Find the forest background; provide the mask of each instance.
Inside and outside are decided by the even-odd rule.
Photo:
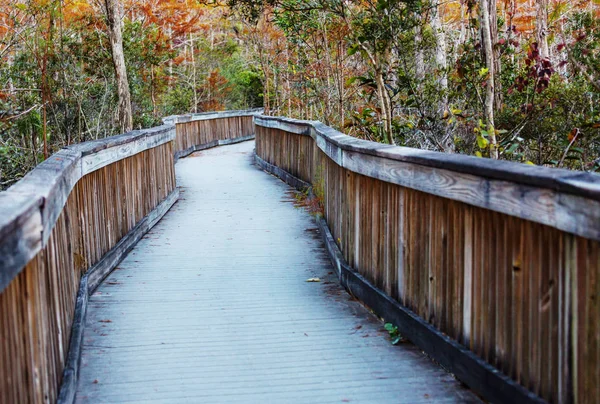
[[[159,124],[163,116],[193,112],[264,107],[265,113],[320,121],[350,135],[384,143],[540,165],[590,171],[600,171],[600,0],[231,0],[224,2],[193,0],[4,0],[0,5],[0,189],[7,188],[52,153],[67,145]]]

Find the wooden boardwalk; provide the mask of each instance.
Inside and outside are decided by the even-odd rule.
[[[306,212],[294,207],[289,187],[277,179],[257,169],[252,163],[253,141],[200,152],[177,163],[177,175],[182,198],[163,219],[136,247],[90,298],[87,316],[77,397],[77,402],[256,403],[367,403],[478,402],[477,398],[410,344],[391,345],[381,322],[339,287],[313,219]],[[310,277],[321,277],[321,283],[305,282]]]

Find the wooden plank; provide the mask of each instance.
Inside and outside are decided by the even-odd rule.
[[[29,196],[25,194],[17,194],[3,191],[0,195],[0,258],[0,294],[21,270],[42,248],[42,216],[41,211],[42,199]]]
[[[266,117],[254,117],[255,125],[313,137],[318,147],[339,165],[352,171],[367,176],[454,200],[554,227],[584,237],[600,241],[600,176],[586,173],[575,174],[569,171],[527,166],[508,162],[473,158],[469,156],[452,155],[383,145],[349,137],[319,123],[282,118]]]
[[[233,402],[388,402],[401,403],[450,402],[479,402],[478,398],[409,343],[392,346],[381,322],[340,287],[313,218],[287,201],[290,189],[275,178],[256,169],[251,163],[252,143],[242,143],[221,149],[209,150],[177,163],[178,175],[186,197],[147,235],[90,298],[89,302],[77,401],[82,402],[170,401]],[[321,282],[305,282],[311,276],[319,277]]]
[[[344,167],[355,172],[378,179],[438,196],[466,203],[471,205],[517,217],[546,225],[591,239],[600,240],[600,202],[568,194],[563,194],[547,189],[518,184],[506,181],[492,180],[474,175],[458,173],[443,169],[420,166],[414,164],[388,160],[381,157],[367,155],[344,151]]]
[[[342,269],[342,285],[377,314],[388,321],[398,325],[401,334],[417,345],[448,370],[487,400],[494,402],[527,403],[546,403],[541,398],[530,392],[501,373],[458,343],[440,332],[416,314],[402,306],[373,285],[364,277],[347,266],[345,262],[337,263]],[[320,218],[319,227],[324,235],[329,232],[326,222]],[[326,243],[330,240],[330,236],[323,236]],[[331,259],[336,259],[339,255],[335,254]],[[335,245],[327,250],[335,249]]]
[[[146,233],[160,220],[177,201],[179,197],[179,191],[176,189],[149,214],[139,221],[127,235],[120,239],[118,243],[107,253],[103,255],[102,259],[88,271],[89,278],[88,282],[89,286],[89,292],[92,293],[102,281],[127,254],[141,238]]]
[[[276,128],[284,128],[288,125],[292,125],[298,128],[313,128],[306,132],[298,131],[302,133],[310,133],[313,138],[318,135],[345,151],[354,151],[362,154],[383,157],[387,159],[435,168],[442,168],[459,173],[470,174],[498,180],[503,180],[536,187],[541,187],[590,198],[600,202],[600,176],[589,173],[575,172],[568,170],[525,165],[499,160],[483,159],[471,156],[435,152],[411,148],[391,146],[355,138],[345,135],[330,128],[319,122],[297,120],[288,118],[260,116],[255,118],[255,125]]]
[[[252,116],[259,115],[263,112],[263,108],[256,108],[247,110],[212,112],[196,113],[192,114],[180,115],[166,117],[162,120],[164,124],[175,124],[192,122],[197,121],[203,121],[227,118],[233,117]]]
[[[124,138],[124,142],[120,144],[117,142],[103,143],[97,141],[81,144],[76,146],[82,153],[81,163],[83,176],[101,168],[120,160],[124,159],[174,140],[175,136],[175,128],[172,126],[165,126],[143,131],[134,137],[129,138]],[[100,143],[107,148],[100,149],[96,143]]]

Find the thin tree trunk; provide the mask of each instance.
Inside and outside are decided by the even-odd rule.
[[[436,53],[435,57],[439,80],[438,83],[440,92],[442,95],[438,113],[443,114],[448,108],[448,97],[447,92],[448,88],[447,65],[446,36],[442,25],[442,21],[440,15],[440,7],[438,4],[433,11],[432,22],[432,26],[436,40]]]
[[[422,22],[414,29],[416,30],[414,39],[415,43],[415,73],[417,81],[417,87],[420,88],[425,78],[425,72],[424,55],[422,43]]]
[[[548,0],[536,0],[537,4],[536,11],[536,37],[538,44],[538,48],[542,59],[550,59],[550,53],[547,36],[548,32]]]
[[[498,159],[498,151],[497,142],[495,134],[494,111],[495,97],[495,66],[492,36],[492,30],[490,25],[489,4],[490,0],[480,0],[480,18],[482,33],[483,45],[483,49],[485,53],[485,63],[488,70],[488,78],[486,86],[486,93],[484,109],[485,113],[485,119],[489,135],[490,145],[490,158]]]
[[[382,111],[381,113],[384,126],[384,139],[385,143],[391,144],[395,144],[393,137],[392,128],[392,120],[391,101],[388,93],[386,89],[382,71],[378,68],[376,71],[376,80],[377,90],[380,106]]]
[[[115,72],[119,103],[118,104],[118,121],[121,132],[127,132],[132,130],[133,126],[131,99],[123,49],[122,26],[122,17],[121,6],[118,0],[105,0],[106,13],[109,39],[111,44],[112,56]]]
[[[198,98],[197,79],[197,70],[195,60],[195,53],[193,33],[190,33],[190,50],[192,66],[192,73],[193,95],[194,102],[193,111],[195,113],[197,113],[198,104],[199,102]]]
[[[498,28],[497,5],[497,0],[488,0],[489,4],[489,14],[492,50],[492,55],[494,66],[494,90],[495,88],[494,96],[495,110],[500,112],[503,108],[503,97],[502,84],[499,78],[501,73],[501,62],[496,45],[498,42]]]

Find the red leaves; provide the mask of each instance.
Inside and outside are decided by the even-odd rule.
[[[550,60],[546,58],[541,58],[539,50],[539,46],[537,42],[533,42],[528,49],[524,62],[527,68],[525,76],[520,76],[516,78],[513,88],[520,92],[526,91],[530,84],[534,83],[535,87],[534,89],[536,93],[541,93],[548,88],[551,78],[555,71]]]

